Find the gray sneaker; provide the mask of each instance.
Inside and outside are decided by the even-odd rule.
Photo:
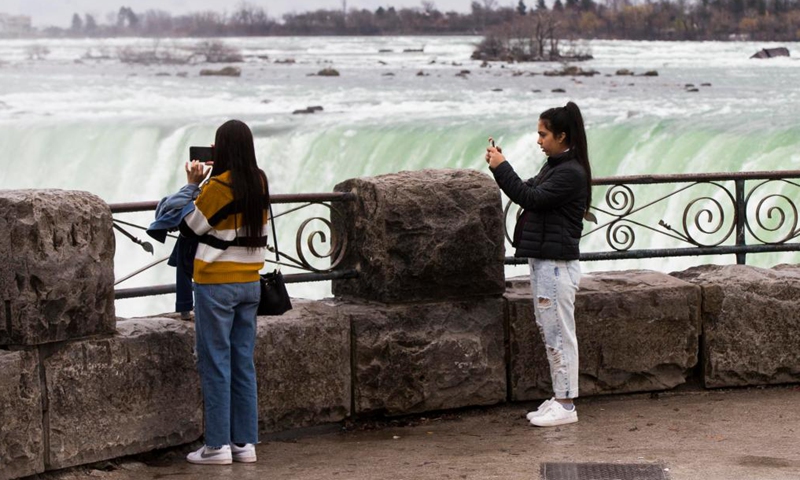
[[[194,452],[189,453],[186,458],[189,463],[204,465],[228,465],[232,464],[232,454],[230,446],[226,445],[219,448],[212,448],[204,446]]]

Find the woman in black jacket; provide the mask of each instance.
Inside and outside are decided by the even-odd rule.
[[[577,422],[577,412],[572,400],[578,396],[578,349],[574,317],[574,303],[581,276],[579,261],[579,244],[584,218],[591,204],[591,174],[584,124],[580,110],[575,103],[569,102],[566,106],[549,109],[540,115],[538,125],[538,144],[547,156],[547,161],[535,177],[523,182],[505,159],[500,148],[491,147],[487,149],[486,159],[498,185],[511,200],[524,209],[517,222],[512,243],[516,249],[515,256],[528,258],[534,302],[535,317],[546,347],[554,393],[554,397],[546,401],[535,411],[528,413],[527,417],[534,426],[554,426]]]

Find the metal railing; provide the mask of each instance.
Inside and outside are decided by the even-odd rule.
[[[358,275],[356,271],[338,269],[347,249],[346,238],[338,236],[332,226],[332,218],[343,214],[336,204],[356,200],[355,193],[328,193],[296,194],[276,194],[271,196],[272,205],[298,204],[291,208],[278,212],[273,208],[279,231],[293,224],[277,220],[282,217],[299,212],[307,211],[310,207],[319,206],[330,211],[327,218],[318,214],[313,214],[297,224],[295,233],[294,252],[290,254],[288,249],[282,247],[279,253],[282,261],[278,262],[269,257],[266,262],[301,270],[307,273],[284,274],[285,282],[292,283],[322,281],[343,278],[352,278]],[[175,293],[176,288],[175,284],[115,289],[115,299],[121,299]],[[147,227],[124,221],[114,217],[114,228],[149,253],[154,253],[152,244],[131,233],[128,229],[146,230]],[[129,213],[155,211],[158,201],[110,204],[111,210],[114,215]],[[116,280],[115,285],[123,282],[166,261],[169,256],[156,260],[137,270]],[[327,251],[320,251],[316,245],[328,243],[329,247]],[[269,251],[275,253],[274,239],[270,239]],[[320,229],[309,229],[314,224],[321,225]],[[326,262],[324,267],[315,264],[321,261]]]
[[[738,264],[746,264],[746,255],[754,253],[800,251],[800,221],[796,199],[800,197],[800,171],[624,176],[593,179],[593,212],[599,221],[595,224],[585,223],[582,261],[591,261],[734,254]],[[347,250],[346,238],[334,232],[332,219],[343,214],[336,204],[356,200],[354,193],[273,194],[273,205],[298,204],[274,215],[276,219],[317,206],[329,209],[329,218],[315,214],[296,224],[294,255],[282,248],[280,254],[286,261],[279,264],[307,272],[284,275],[288,284],[357,277],[357,271],[338,268]],[[175,284],[115,289],[116,299],[175,293]],[[118,214],[156,210],[157,202],[145,202],[111,204],[112,214]],[[147,229],[114,217],[114,228],[152,254],[152,245],[129,232],[126,228]],[[507,240],[521,209],[508,201],[504,209]],[[605,248],[594,251],[585,251],[586,240],[605,233]],[[166,256],[116,281],[121,282],[167,260]],[[659,243],[658,247],[636,248],[643,236],[636,233],[647,233],[646,241]],[[528,260],[506,256],[506,265],[523,264]],[[305,231],[313,222],[321,222],[323,229]],[[329,244],[328,252],[319,252],[314,243]],[[314,266],[314,259],[327,262],[325,267]],[[279,229],[283,230],[287,222],[278,221]],[[781,189],[790,189],[790,194],[782,193]]]
[[[582,239],[588,239],[605,232],[606,250],[581,253],[581,261],[588,261],[735,254],[737,264],[746,264],[746,255],[751,253],[800,251],[797,198],[800,198],[800,171],[760,172],[629,176],[593,178],[593,205],[590,209],[598,219],[597,224],[586,223]],[[672,245],[653,248],[637,248],[637,232],[650,233],[647,239]],[[510,213],[515,205],[508,201],[504,210],[507,239],[510,243],[509,226],[513,229]],[[527,263],[526,259],[506,256],[505,263],[510,265]],[[779,188],[792,190],[793,195],[784,194]],[[513,221],[521,214],[521,209],[517,208]],[[643,200],[637,199],[637,192]]]

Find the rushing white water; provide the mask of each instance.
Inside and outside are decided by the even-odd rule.
[[[109,202],[156,200],[180,187],[185,180],[182,168],[190,145],[211,144],[216,127],[230,117],[245,120],[254,130],[259,162],[269,175],[274,193],[326,192],[347,178],[421,168],[472,168],[484,171],[483,151],[488,135],[496,137],[521,175],[534,174],[544,160],[535,143],[536,118],[542,110],[572,100],[581,105],[586,121],[595,176],[800,169],[800,61],[796,58],[748,60],[756,50],[777,45],[749,43],[592,41],[577,46],[591,51],[595,59],[579,66],[602,73],[593,77],[545,77],[540,73],[561,67],[557,64],[493,65],[487,69],[469,58],[478,37],[314,37],[310,38],[236,38],[223,40],[245,54],[241,77],[199,77],[199,70],[222,65],[130,66],[115,59],[119,47],[153,48],[157,42],[149,39],[81,40],[0,40],[0,182],[0,188],[55,188],[89,190]],[[732,256],[697,259],[691,258],[588,263],[584,270],[637,267],[671,271],[702,262],[731,263]],[[157,245],[154,258],[118,235],[117,272],[118,277],[170,252],[172,243]],[[118,302],[118,315],[133,315],[171,311],[173,298],[165,296]],[[678,225],[686,197],[644,214],[649,226],[661,219]],[[164,265],[124,283],[120,287],[172,282],[174,271]],[[800,260],[797,254],[749,255],[747,263],[764,266]],[[321,297],[330,292],[329,285],[290,285],[293,296]],[[293,251],[295,219],[285,218],[280,248]],[[158,41],[158,47],[179,52],[201,40],[185,39]],[[666,244],[663,236],[637,234],[636,249]],[[604,234],[586,237],[583,251],[607,250]],[[51,52],[43,60],[28,59],[31,44],[45,46]],[[657,69],[658,77],[614,76],[623,67],[638,73]],[[637,205],[667,192],[637,190]],[[152,218],[150,213],[118,217],[145,226]],[[315,115],[292,115],[292,111],[313,105],[325,107]],[[326,66],[340,70],[340,77],[310,76]],[[105,60],[82,59],[87,51],[113,57]],[[797,200],[798,188],[787,185],[780,191]],[[796,55],[800,44],[784,44]],[[525,271],[517,266],[508,270],[509,275]],[[693,84],[699,92],[688,92],[685,84]],[[605,189],[596,189],[595,198],[602,198]],[[707,190],[721,201],[720,191]],[[469,69],[466,79],[455,75]],[[294,64],[274,63],[291,58]]]

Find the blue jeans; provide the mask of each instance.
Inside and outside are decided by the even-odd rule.
[[[253,355],[256,335],[256,313],[260,297],[259,282],[225,284],[195,284],[196,345],[198,357],[198,370],[200,375],[205,409],[205,444],[210,447],[219,447],[233,443],[258,443],[257,387]]]
[[[569,399],[578,397],[579,371],[578,348],[574,316],[575,295],[578,289],[581,276],[580,266],[577,260],[570,261],[539,259],[529,259],[535,318],[543,339],[549,364],[554,395],[558,399]]]

